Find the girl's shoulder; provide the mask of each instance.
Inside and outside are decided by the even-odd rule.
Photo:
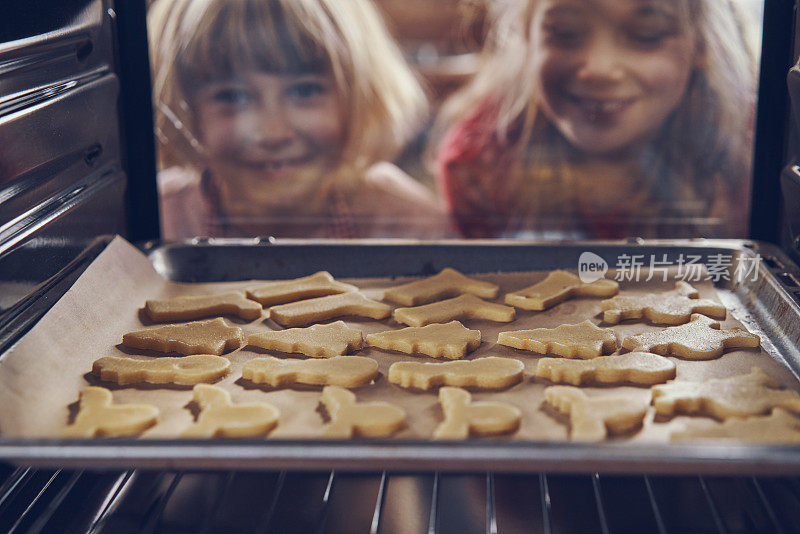
[[[178,166],[165,169],[159,171],[157,177],[158,189],[160,195],[175,195],[184,194],[190,191],[196,190],[200,191],[202,175],[193,169]]]
[[[369,222],[370,227],[366,234],[379,237],[439,238],[449,235],[449,225],[445,210],[433,192],[392,163],[382,162],[371,166],[365,173],[363,185],[352,198],[351,207],[353,214],[363,223]]]
[[[428,209],[434,209],[438,206],[434,194],[427,188],[395,165],[389,162],[379,162],[368,169],[365,174],[365,186],[364,193],[374,197],[383,197],[388,200],[393,199],[400,201],[407,201],[414,205],[418,205]]]
[[[202,187],[202,176],[197,172],[191,169],[180,167],[172,167],[158,172],[157,178],[159,198],[162,238],[168,240],[188,238],[198,236],[209,237],[210,233],[212,215],[208,201]]]

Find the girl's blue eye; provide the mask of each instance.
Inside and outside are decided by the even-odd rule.
[[[239,88],[224,88],[226,89],[221,89],[215,92],[212,97],[214,101],[225,104],[240,105],[248,103],[252,100],[252,96],[249,91]]]
[[[290,97],[301,100],[314,98],[325,93],[327,88],[321,83],[308,81],[310,82],[300,82],[290,85],[287,90],[287,93]]]

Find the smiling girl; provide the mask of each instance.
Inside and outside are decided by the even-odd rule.
[[[423,92],[368,0],[157,0],[148,13],[160,164],[159,183],[163,237],[270,235],[280,237],[438,237],[445,229],[442,210],[426,188],[389,163],[425,117],[427,106]]]
[[[579,238],[743,236],[746,230],[756,75],[755,54],[745,21],[733,0],[523,0],[506,2],[506,9],[498,11],[486,65],[470,86],[448,102],[436,128],[446,132],[437,151],[437,177],[456,227],[467,237],[508,236]]]

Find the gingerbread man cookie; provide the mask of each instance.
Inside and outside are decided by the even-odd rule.
[[[657,414],[670,417],[677,414],[696,415],[706,415],[721,419],[764,414],[777,407],[786,409],[795,413],[800,413],[800,396],[796,391],[777,389],[779,384],[765,373],[761,368],[753,367],[750,374],[725,378],[709,379],[703,382],[694,382],[672,381],[664,385],[654,386],[652,390],[653,403]]]
[[[388,375],[389,381],[405,388],[413,388],[427,390],[437,386],[443,386],[472,387],[480,389],[503,389],[520,382],[523,378],[524,364],[517,359],[494,357],[486,357],[473,360],[465,360],[442,363],[400,362],[393,363],[390,367]]]
[[[720,323],[703,315],[693,314],[690,323],[673,327],[669,327],[657,332],[650,332],[626,337],[621,345],[628,350],[651,352],[663,355],[670,355],[693,360],[708,360],[721,356],[726,349],[755,348],[760,346],[760,337],[737,327],[727,330],[720,330]]]
[[[224,315],[233,315],[249,321],[261,318],[262,308],[260,304],[246,298],[243,294],[236,292],[223,293],[225,294],[194,296],[180,296],[165,300],[147,300],[144,309],[146,314],[153,322],[169,322],[193,320],[211,316]]]
[[[632,352],[625,354],[585,360],[566,360],[558,358],[543,358],[538,361],[536,373],[536,377],[550,380],[551,382],[569,384],[576,386],[587,384],[618,385],[628,384],[641,385],[651,385],[665,382],[676,377],[676,367],[675,363],[659,355],[642,352]]]
[[[250,335],[248,339],[249,345],[268,350],[274,350],[289,353],[299,353],[307,356],[321,358],[328,358],[343,355],[361,349],[363,344],[362,331],[350,328],[341,320],[327,325],[315,325],[305,328],[293,328],[281,331],[271,331]]]
[[[737,417],[731,417],[720,423],[709,421],[687,421],[681,430],[673,431],[670,435],[671,441],[684,441],[712,439],[719,440],[734,440],[738,442],[746,442],[780,444],[800,444],[800,418],[780,408],[775,408],[770,415],[741,418]]]
[[[496,297],[500,287],[491,283],[472,279],[451,268],[445,268],[439,273],[431,277],[388,289],[384,292],[384,299],[405,306],[415,306],[428,303],[445,298],[452,297],[467,293],[486,299],[492,299]]]
[[[579,297],[606,297],[617,294],[619,290],[618,283],[612,280],[601,279],[590,283],[583,283],[578,276],[563,270],[557,270],[552,272],[542,281],[529,287],[509,293],[505,296],[505,303],[521,309],[539,311],[547,309],[570,298]]]
[[[686,323],[692,314],[697,313],[724,320],[726,316],[726,308],[721,304],[709,299],[699,299],[699,293],[689,284],[683,281],[677,281],[675,285],[675,289],[667,292],[633,296],[621,295],[601,302],[604,323],[616,324],[623,320],[645,318],[655,324],[678,325]]]
[[[336,386],[326,386],[323,390],[321,400],[330,418],[330,422],[326,426],[323,432],[324,436],[330,438],[350,438],[355,435],[366,437],[386,437],[392,435],[404,426],[406,418],[405,411],[398,407],[385,402],[373,402],[357,403],[355,394],[343,388]]]
[[[191,355],[182,357],[164,357],[147,360],[117,357],[103,357],[95,361],[93,365],[92,374],[105,381],[114,382],[120,385],[137,383],[193,385],[203,382],[212,382],[227,374],[231,362],[226,358],[213,355]]]
[[[271,306],[306,299],[343,293],[358,290],[356,286],[335,281],[331,274],[325,271],[321,271],[312,275],[291,280],[286,280],[267,282],[250,288],[246,291],[247,297],[258,302],[264,306]]]
[[[468,329],[457,321],[442,324],[433,324],[422,327],[411,327],[367,335],[365,340],[369,346],[411,354],[419,353],[436,358],[458,359],[464,357],[468,351],[475,350],[481,343],[481,331]]]
[[[81,389],[79,400],[79,410],[73,423],[67,426],[64,432],[64,437],[92,437],[96,436],[111,437],[134,436],[139,434],[156,423],[159,413],[158,408],[152,405],[134,404],[112,405],[112,393],[105,388],[91,386]]]
[[[498,337],[498,344],[542,354],[553,354],[569,358],[576,358],[591,359],[615,351],[617,347],[617,341],[614,331],[610,329],[601,329],[588,320],[579,324],[573,325],[562,325],[553,329],[543,328],[528,330],[501,332]]]
[[[181,437],[188,438],[235,437],[252,437],[264,435],[270,431],[278,424],[279,412],[274,406],[264,403],[240,404],[233,404],[227,391],[215,386],[204,384],[199,384],[194,387],[193,399],[202,409],[196,421],[183,432]]]
[[[463,389],[455,387],[442,387],[439,391],[439,399],[444,415],[444,420],[434,431],[433,438],[439,440],[465,440],[470,434],[481,435],[490,435],[501,434],[515,431],[519,426],[521,419],[521,411],[517,408],[506,403],[494,402],[472,402],[471,394]]]
[[[273,306],[270,310],[271,318],[279,324],[285,327],[300,326],[348,315],[378,319],[387,318],[391,313],[391,307],[385,304],[374,301],[355,291],[310,299],[283,305]]]
[[[578,388],[570,386],[551,386],[545,389],[545,397],[547,402],[561,413],[569,416],[571,425],[571,441],[592,442],[605,440],[608,434],[618,434],[627,432],[641,426],[648,407],[647,401],[624,395],[619,395],[599,397],[590,397]]]
[[[132,332],[123,335],[122,345],[132,348],[152,350],[166,353],[175,352],[188,355],[199,354],[208,354],[219,355],[238,348],[244,344],[244,336],[242,328],[229,326],[221,317],[210,320],[200,321],[176,325],[170,325]]]
[[[355,356],[337,356],[322,360],[283,360],[273,357],[259,358],[248,361],[244,366],[242,372],[242,377],[257,384],[266,384],[272,387],[288,386],[297,384],[310,385],[334,385],[344,387],[356,387],[369,383],[378,376],[378,365],[376,361],[370,358]]]
[[[472,294],[465,294],[457,297],[416,307],[395,309],[393,316],[398,322],[411,326],[420,327],[435,323],[446,323],[454,320],[475,319],[482,319],[497,322],[509,322],[515,319],[515,310],[511,307],[484,301]]]

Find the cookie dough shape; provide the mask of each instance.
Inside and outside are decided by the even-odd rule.
[[[726,378],[710,379],[703,382],[694,382],[672,381],[664,385],[654,386],[652,390],[653,403],[657,414],[664,416],[673,416],[677,414],[696,415],[706,415],[721,419],[765,414],[774,408],[783,408],[795,413],[800,413],[800,396],[796,391],[779,389],[779,383],[767,375],[761,368],[753,367],[750,374]]]
[[[578,386],[586,384],[617,385],[629,384],[640,385],[650,385],[662,383],[674,378],[676,374],[676,364],[668,359],[658,355],[644,352],[632,352],[626,354],[610,356],[588,360],[566,360],[558,358],[543,358],[538,361],[536,373],[536,377],[550,380],[552,382]]]
[[[152,405],[134,404],[112,405],[113,398],[110,390],[100,387],[90,386],[82,389],[79,398],[79,410],[73,423],[67,426],[64,432],[64,437],[93,437],[97,436],[110,437],[134,436],[139,434],[156,423],[159,413],[158,408]]]
[[[413,388],[425,390],[438,386],[474,387],[480,389],[502,389],[520,382],[523,377],[524,365],[519,359],[491,357],[440,363],[404,362],[393,363],[390,367],[388,375],[389,381],[404,388]]]
[[[240,437],[252,437],[265,435],[278,424],[279,410],[275,407],[267,403],[233,404],[227,391],[215,386],[204,384],[197,384],[193,390],[193,399],[202,409],[196,421],[183,432],[181,437],[185,438]]]
[[[505,303],[521,309],[528,310],[542,311],[571,298],[580,297],[608,297],[618,293],[619,287],[616,281],[603,279],[588,283],[582,282],[578,276],[563,270],[557,270],[549,273],[543,281],[517,291],[508,293],[505,297]]]
[[[774,408],[769,416],[739,418],[735,417],[730,418],[721,423],[709,421],[687,421],[682,430],[673,431],[669,436],[672,441],[684,441],[713,439],[718,440],[732,440],[759,443],[784,444],[795,444],[800,443],[800,418],[780,408]]]
[[[498,344],[542,354],[553,354],[568,358],[577,358],[590,359],[615,351],[617,347],[617,341],[613,329],[601,329],[588,320],[579,324],[573,325],[562,325],[553,329],[543,328],[527,330],[500,332],[498,336]]]
[[[222,317],[210,320],[200,321],[176,325],[170,325],[132,332],[123,335],[122,345],[132,348],[152,350],[165,353],[176,352],[187,355],[202,354],[220,355],[244,345],[245,338],[241,328],[229,326]]]
[[[620,295],[610,299],[602,301],[603,321],[610,324],[616,324],[623,320],[645,318],[655,324],[678,325],[686,323],[692,314],[697,313],[724,320],[726,316],[726,308],[721,304],[709,299],[699,299],[699,293],[689,284],[683,281],[677,281],[675,285],[675,289],[667,292],[633,296],[627,295]]]
[[[454,320],[475,319],[482,319],[497,322],[509,322],[515,319],[515,310],[511,307],[485,301],[471,294],[466,294],[457,297],[416,307],[396,308],[392,316],[399,322],[414,327],[420,327],[435,323],[446,323]]]
[[[312,385],[332,385],[344,387],[356,387],[369,383],[378,376],[378,365],[376,361],[370,358],[355,356],[338,356],[327,359],[321,360],[284,360],[272,357],[259,358],[248,361],[244,366],[242,372],[242,377],[257,384],[266,384],[272,387],[290,386],[295,384]]]
[[[669,327],[657,332],[649,332],[626,337],[622,343],[623,347],[632,351],[651,352],[662,355],[670,355],[692,360],[707,360],[716,358],[722,355],[726,349],[749,348],[760,347],[760,337],[737,327],[727,330],[720,330],[720,323],[703,315],[693,314],[689,323],[673,327]]]
[[[310,299],[283,305],[273,306],[270,310],[270,317],[279,324],[286,327],[295,327],[343,316],[356,316],[377,319],[387,318],[391,313],[391,307],[385,304],[374,301],[355,291],[345,293]]]
[[[405,306],[415,306],[428,303],[445,298],[452,297],[468,293],[486,299],[492,299],[496,297],[499,291],[499,286],[491,283],[472,279],[451,268],[445,268],[439,273],[431,277],[388,289],[384,292],[384,299]]]
[[[472,330],[465,327],[457,320],[442,324],[433,324],[422,327],[408,327],[403,329],[372,334],[366,336],[367,345],[386,350],[393,350],[409,354],[419,353],[435,358],[457,359],[462,358],[469,352],[475,350],[481,343],[481,334],[479,330]]]
[[[405,411],[398,407],[385,402],[375,402],[357,403],[355,394],[346,389],[336,386],[326,386],[322,392],[321,401],[330,417],[330,421],[323,431],[323,436],[331,438],[350,438],[354,436],[371,437],[386,437],[392,435],[404,426],[406,418]]]
[[[439,399],[444,415],[444,420],[434,431],[433,438],[437,440],[465,440],[470,434],[481,435],[491,435],[507,433],[518,429],[521,419],[521,411],[514,406],[499,402],[472,402],[471,394],[465,390],[455,387],[442,387],[439,391]]]
[[[146,314],[152,321],[161,323],[192,320],[221,315],[233,315],[248,321],[261,318],[262,309],[260,304],[246,298],[243,294],[236,292],[230,292],[216,295],[188,296],[180,296],[165,300],[147,300],[144,309]]]
[[[312,275],[295,279],[267,282],[247,289],[246,294],[248,298],[258,302],[264,306],[270,306],[307,299],[349,292],[359,290],[355,286],[336,281],[328,271],[321,271]]]
[[[577,387],[559,385],[546,388],[544,392],[546,401],[560,412],[569,416],[571,424],[571,440],[582,442],[596,442],[605,440],[608,434],[618,434],[627,432],[641,426],[648,407],[647,401],[633,398],[629,396],[621,395],[598,397],[589,397]]]
[[[310,357],[325,358],[340,356],[361,349],[363,344],[362,331],[350,328],[341,320],[327,325],[315,325],[305,328],[295,328],[279,331],[271,331],[250,335],[248,339],[248,345],[255,346],[263,349],[279,351],[287,353],[299,353]]]
[[[112,382],[122,385],[138,383],[190,385],[206,382],[212,382],[227,374],[230,367],[230,361],[226,358],[213,355],[191,355],[182,357],[164,357],[147,360],[142,360],[120,357],[104,357],[95,361],[93,365],[92,374],[105,381]]]

